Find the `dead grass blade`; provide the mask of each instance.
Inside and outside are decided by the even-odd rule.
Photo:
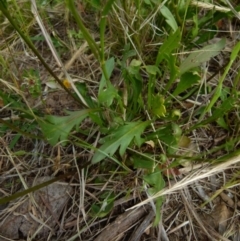
[[[139,209],[132,211],[125,212],[125,213],[121,215],[112,223],[104,230],[101,233],[95,240],[96,241],[103,241],[101,240],[107,241],[111,241],[116,240],[117,236],[122,233],[126,232],[128,229],[129,228],[143,216],[146,210],[144,209],[146,208],[139,208]]]
[[[145,217],[143,221],[137,229],[133,232],[129,241],[137,241],[141,240],[141,237],[142,235],[150,224],[151,224],[152,219],[153,219],[155,214],[153,210],[152,209],[146,217]]]
[[[221,12],[228,12],[232,10],[230,8],[222,7],[209,3],[202,2],[198,1],[191,1],[191,4],[207,10],[215,10]],[[234,14],[236,12],[238,14],[240,14],[235,11],[237,10],[234,10]],[[231,5],[230,3],[229,7]],[[227,0],[225,1],[228,2]]]
[[[169,188],[166,188],[138,204],[128,209],[129,210],[140,207],[161,196],[163,196],[171,194],[183,189],[184,188],[193,183],[202,179],[207,178],[217,173],[222,172],[232,167],[236,164],[240,162],[240,154],[236,156],[231,158],[223,163],[218,164],[213,166],[205,167],[195,172],[191,173],[181,180]]]
[[[88,105],[81,94],[80,94],[75,85],[72,79],[68,73],[59,56],[55,48],[47,31],[37,10],[36,0],[31,0],[32,5],[31,6],[32,12],[35,18],[38,23],[39,27],[40,27],[44,37],[52,53],[55,60],[60,68],[64,73],[66,78],[70,83],[73,89],[77,95],[84,105],[88,107]]]

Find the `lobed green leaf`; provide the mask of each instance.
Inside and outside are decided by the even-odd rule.
[[[136,122],[126,123],[125,125],[121,126],[116,130],[112,131],[114,132],[102,139],[104,143],[94,155],[92,161],[92,163],[97,163],[104,159],[107,155],[113,156],[114,154],[117,150],[119,147],[119,153],[122,157],[123,156],[127,148],[134,139],[136,143],[139,147],[143,142],[141,136],[145,129],[150,123],[149,121],[144,121],[146,122]]]

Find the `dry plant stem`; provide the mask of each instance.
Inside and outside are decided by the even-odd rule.
[[[73,89],[78,96],[81,101],[84,105],[88,107],[87,103],[77,89],[72,79],[65,68],[55,48],[47,31],[43,23],[37,10],[37,8],[35,0],[31,0],[32,4],[32,12],[42,31],[43,35],[45,38],[52,53],[58,65],[64,73],[68,81],[70,82]]]
[[[95,140],[94,143],[91,145],[95,148],[97,148],[98,142],[100,138],[101,134],[100,131],[98,131],[97,136],[96,138],[95,136]],[[88,161],[90,162],[94,154],[94,149],[91,149],[90,153],[89,154]],[[90,135],[89,135],[87,139],[88,139]]]
[[[167,0],[165,0],[160,4],[159,5],[154,13],[151,14],[150,17],[143,22],[140,27],[140,30],[146,25],[154,19],[159,12],[159,11],[162,7],[163,6],[169,1]]]
[[[202,186],[201,185],[198,181],[196,181],[194,186],[192,187],[198,195],[203,201],[209,201],[210,198],[209,197],[206,193]],[[210,202],[211,207],[212,207],[212,203]]]
[[[192,235],[196,241],[198,236],[197,233],[195,231],[193,219],[192,215],[193,216],[186,203],[187,202],[191,202],[192,205],[192,201],[193,202],[190,194],[187,188],[183,189],[185,190],[181,190],[181,198],[183,202],[184,206],[184,207],[186,214],[187,217],[190,222],[189,223],[189,227],[188,225],[190,233],[188,237],[188,240],[191,240]]]
[[[203,223],[199,215],[196,213],[194,208],[190,202],[185,198],[185,195],[182,190],[182,196],[185,200],[185,206],[188,211],[192,214],[196,221],[200,226],[204,232],[209,238],[211,240],[217,241],[219,240],[226,241],[230,241],[230,240],[224,237],[217,232],[211,227]],[[185,190],[188,194],[188,190],[185,189]],[[208,229],[205,228],[208,227]]]
[[[75,171],[69,172],[65,174],[58,176],[50,180],[37,185],[33,187],[31,187],[23,191],[20,191],[14,194],[7,197],[1,198],[0,200],[0,204],[4,204],[30,193],[36,191],[49,185],[65,178],[70,177],[71,177],[76,174],[76,169]],[[79,169],[81,170],[81,169],[85,168],[91,164],[88,162],[87,162],[82,165],[79,165]]]
[[[204,178],[206,178],[214,174],[221,172],[230,168],[235,164],[239,163],[240,162],[240,158],[239,151],[237,151],[235,155],[237,155],[227,160],[223,158],[218,161],[223,163],[212,166],[209,166],[209,168],[205,167],[195,172],[191,173],[187,176],[169,188],[166,188],[138,204],[128,209],[128,210],[136,208],[146,204],[158,197],[170,194],[183,189],[185,187],[195,182]]]
[[[204,167],[208,165],[206,164],[195,164],[195,165],[184,167],[179,169],[178,172],[181,174],[186,174],[190,173],[190,172]]]
[[[79,227],[80,221],[80,212],[82,212],[82,215],[84,220],[86,224],[87,225],[85,209],[84,208],[85,190],[85,184],[86,186],[84,175],[84,169],[81,170],[81,174],[77,164],[76,153],[75,147],[74,146],[72,147],[73,151],[73,157],[77,171],[78,176],[80,184],[80,191],[79,208],[79,212],[77,214],[77,230],[80,235],[80,225]]]
[[[73,55],[70,60],[69,59],[65,65],[65,69],[67,70],[71,69],[70,68],[73,64],[79,57],[80,56],[82,55],[84,51],[87,47],[88,46],[87,42],[84,42],[80,47]],[[59,76],[60,79],[62,79],[63,75],[62,71]]]
[[[123,197],[115,201],[114,202],[114,207],[119,206],[117,205],[121,205],[130,201],[136,198],[135,197],[135,196],[131,194],[132,195],[126,196],[128,197]]]
[[[152,209],[146,217],[145,217],[143,221],[137,229],[133,232],[129,241],[138,241],[140,240],[142,235],[145,231],[152,221],[153,217],[154,219],[155,214],[153,210]]]
[[[201,221],[201,220],[198,215],[195,211],[194,207],[191,204],[185,197],[186,194],[182,191],[181,190],[182,195],[181,195],[184,200],[184,204],[186,209],[190,212],[198,223],[199,225],[207,236],[211,241],[211,237],[212,238],[208,231],[205,227]],[[185,193],[187,191],[187,194],[189,194],[187,190],[185,189]]]
[[[125,34],[126,34],[127,38],[131,43],[138,56],[138,57],[141,61],[142,63],[143,61],[143,60],[140,54],[139,53],[139,52],[134,43],[130,35],[129,36],[128,26],[125,27],[124,24],[120,18],[118,18],[119,21],[123,29]],[[113,11],[115,12],[116,16],[118,16],[116,9],[113,7]],[[118,7],[117,4],[116,6]]]
[[[191,4],[201,8],[209,10],[213,10],[221,12],[230,12],[231,10],[230,8],[222,7],[220,7],[216,5],[209,3],[202,2],[198,1],[191,1]],[[238,14],[240,14],[236,12],[236,10],[234,10],[235,15],[236,13]],[[227,4],[228,3],[230,2],[226,0]],[[230,3],[229,7],[231,5]]]
[[[0,137],[0,141],[6,149],[8,154],[8,156],[18,175],[18,176],[22,183],[25,189],[28,189],[28,187],[23,177],[19,171],[18,169],[19,169],[16,164],[13,158],[13,156],[7,145],[7,143],[5,143],[5,141],[1,138]]]
[[[231,10],[235,15],[239,20],[240,18],[240,14],[236,11],[232,5],[229,0],[225,0],[229,6]]]
[[[94,241],[111,241],[116,240],[116,237],[120,234],[124,232],[131,226],[136,222],[143,216],[146,211],[146,210],[143,206],[142,208],[132,211],[125,212],[125,213],[121,215],[112,223],[104,230],[101,233]]]
[[[62,82],[56,75],[51,68],[45,61],[41,55],[35,47],[29,38],[23,34],[23,33],[12,17],[7,9],[7,7],[2,3],[1,2],[3,1],[0,1],[0,9],[5,17],[6,17],[13,27],[16,30],[23,40],[33,52],[35,54],[42,64],[46,69],[60,85],[72,98],[80,104],[82,104],[80,100],[74,96],[71,92]]]
[[[116,171],[115,169],[109,178],[103,186],[100,191],[101,191],[101,192],[105,190],[108,185],[111,181],[111,178],[112,180],[114,176],[115,176],[119,169],[119,165],[116,169]]]
[[[167,235],[166,231],[163,225],[162,226],[162,221],[161,224],[159,228],[160,231],[158,237],[157,241],[169,241],[169,239]]]
[[[76,154],[75,154],[76,152],[74,146],[72,146],[73,156],[73,157],[77,171],[78,176],[80,183],[79,187],[80,191],[79,207],[79,210],[77,214],[77,232],[79,235],[79,239],[80,237],[80,229],[79,225],[80,221],[80,210],[82,205],[81,200],[82,202],[82,198],[84,199],[84,195],[83,197],[82,196],[84,193],[83,191],[83,193],[81,192],[83,188],[84,190],[84,185],[82,188],[81,181],[81,175],[79,169],[77,165]],[[83,216],[85,220],[85,212],[83,212]]]
[[[37,170],[32,170],[24,172],[22,172],[22,175],[26,175],[30,176],[31,174],[35,175],[32,173],[35,173],[41,170],[47,170],[53,166],[51,165],[46,165],[46,166],[38,168]],[[12,171],[13,170],[9,170],[8,172],[1,175],[0,177],[0,181],[1,181],[5,180],[9,178],[18,177],[18,174],[11,174],[11,175],[7,173],[11,173]]]
[[[182,223],[170,231],[168,234],[170,234],[175,232],[179,229],[189,224],[189,221],[186,221]]]

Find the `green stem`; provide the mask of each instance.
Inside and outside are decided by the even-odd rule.
[[[95,57],[100,63],[101,68],[104,76],[108,85],[109,81],[109,76],[108,76],[105,64],[105,50],[104,52],[105,46],[104,42],[105,38],[105,32],[107,19],[107,15],[111,9],[112,5],[113,4],[115,0],[110,0],[106,3],[104,7],[101,15],[100,26],[100,44],[101,48],[100,49],[84,24],[77,11],[73,0],[68,0],[68,6],[70,11],[73,15],[77,23],[79,28],[81,31],[91,50]]]
[[[4,126],[5,125],[11,129],[11,130],[16,131],[16,132],[21,134],[27,137],[35,139],[45,139],[41,136],[36,136],[23,131],[14,125],[10,123],[9,122],[4,120],[0,118],[0,124],[1,122]]]
[[[0,9],[6,18],[7,18],[14,28],[19,34],[24,41],[28,46],[34,53],[38,58],[43,65],[47,70],[53,77],[58,83],[72,98],[78,102],[78,103],[83,104],[78,98],[74,96],[71,92],[62,82],[56,75],[49,66],[44,60],[40,53],[38,51],[33,44],[30,39],[26,36],[24,34],[15,22],[12,17],[9,13],[7,9],[4,5],[0,3]]]
[[[77,170],[73,170],[75,171],[69,172],[67,173],[51,179],[51,180],[44,182],[40,184],[27,189],[16,193],[11,195],[7,197],[1,198],[0,200],[0,204],[4,204],[16,199],[20,197],[26,196],[25,195],[33,192],[43,188],[49,185],[65,178],[74,176],[76,174]],[[79,165],[79,170],[85,168],[91,164],[88,162],[86,163],[85,163],[80,166]]]
[[[100,55],[100,60],[101,68],[103,72],[103,74],[106,80],[107,85],[109,86],[110,82],[109,77],[107,73],[105,62],[105,33],[107,21],[107,16],[110,10],[111,10],[112,4],[113,4],[115,0],[110,0],[105,4],[105,8],[104,6],[101,16],[100,25],[100,42],[101,46]]]
[[[237,94],[238,90],[239,90],[240,82],[240,68],[239,68],[238,72],[234,79],[233,83],[232,94]],[[239,60],[238,64],[240,62]]]
[[[93,38],[87,29],[84,25],[82,20],[79,15],[74,4],[74,1],[72,0],[68,0],[68,7],[70,11],[73,15],[78,25],[78,26],[82,33],[89,46],[89,47],[94,55],[96,59],[100,60],[101,52],[98,46]]]

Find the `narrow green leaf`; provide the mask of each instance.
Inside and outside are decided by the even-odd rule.
[[[114,193],[110,192],[106,191],[108,192],[104,192],[100,197],[97,198],[101,201],[97,203],[94,203],[91,207],[91,212],[90,214],[94,217],[105,217],[113,209],[114,205],[115,196]]]
[[[171,27],[174,32],[178,29],[178,26],[176,21],[174,17],[168,8],[165,5],[161,7],[160,11],[162,14],[166,19],[166,21],[170,27]]]
[[[200,66],[200,64],[210,60],[213,57],[219,54],[219,53],[225,46],[225,42],[227,42],[223,39],[218,42],[214,44],[206,46],[203,48],[199,50],[193,52],[184,60],[180,66],[180,74],[183,74],[189,70],[190,70],[193,68]]]
[[[219,126],[227,130],[228,132],[229,130],[229,128],[226,122],[223,117],[219,117],[221,118],[217,119],[217,121],[216,121]]]
[[[165,186],[165,182],[162,176],[162,174],[160,170],[155,170],[153,173],[145,175],[143,178],[145,182],[149,184],[152,187],[148,189],[149,195],[152,196],[162,190]],[[159,223],[161,215],[161,208],[163,200],[163,197],[160,197],[156,198],[156,215],[154,223],[155,227]]]
[[[76,84],[75,82],[75,85],[80,94],[81,94],[86,102],[90,108],[96,108],[96,104],[93,100],[89,94],[88,89],[86,83],[81,83],[77,82]]]
[[[0,0],[0,6],[0,10],[3,10],[1,8],[3,8],[7,9],[7,0]]]
[[[42,183],[29,188],[25,190],[21,191],[18,192],[6,197],[0,198],[0,204],[4,204],[14,200],[21,197],[25,196],[25,195],[33,192],[43,188],[51,184],[66,178],[70,176],[74,176],[75,175],[77,171],[75,170],[76,171],[69,172],[62,175],[60,175]],[[78,166],[79,170],[83,170],[81,169],[88,167],[90,163],[88,162],[84,162],[86,163],[82,163]]]
[[[170,74],[170,78],[167,83],[165,87],[164,92],[165,94],[172,86],[172,85],[175,81],[179,75],[179,68],[180,67],[176,66],[177,59],[176,56],[172,55],[169,55],[166,59]]]
[[[29,152],[27,152],[23,150],[19,150],[21,151],[17,151],[13,153],[13,156],[22,156],[27,154]]]
[[[84,38],[88,43],[89,47],[93,53],[95,57],[95,58],[99,60],[101,53],[101,51],[96,42],[93,38],[88,29],[84,24],[81,18],[74,2],[74,0],[66,0],[67,5],[70,11],[73,15],[79,28],[81,31]]]
[[[215,90],[215,92],[208,106],[206,106],[206,107],[202,113],[199,119],[202,120],[204,116],[214,105],[221,95],[222,91],[222,86],[223,82],[231,67],[238,55],[240,51],[240,42],[238,42],[234,47],[232,50],[231,57],[230,55],[230,60],[228,64],[225,69],[225,70],[218,83],[218,85]]]
[[[101,61],[104,62],[105,56],[105,45],[104,47],[105,41],[104,42],[105,36],[105,31],[106,27],[107,17],[108,14],[111,9],[112,5],[113,4],[115,0],[108,0],[108,1],[104,3],[104,5],[101,16],[100,21],[100,38],[101,48],[100,53],[101,51],[100,57],[101,55]],[[104,69],[104,66],[103,67]]]
[[[111,58],[107,60],[105,64],[106,70],[108,77],[110,77],[114,68],[115,64],[115,62],[114,58]],[[98,94],[99,94],[104,90],[102,89],[108,86],[108,85],[107,81],[104,75],[105,74],[103,74],[100,81]]]
[[[93,157],[92,162],[92,163],[96,163],[104,159],[107,155],[113,156],[114,154],[117,150],[119,147],[119,153],[122,157],[123,156],[127,148],[133,140],[134,140],[137,145],[139,146],[141,145],[143,141],[141,137],[141,135],[149,124],[151,122],[148,121],[144,122],[136,122],[126,123],[125,125],[121,126],[116,130],[115,130],[109,135],[104,138],[103,139],[104,144],[99,148],[99,152],[98,150]]]
[[[11,195],[0,199],[0,204],[4,204],[14,200],[21,197],[25,196],[27,194],[31,193],[47,186],[55,182],[67,177],[70,174],[69,173],[59,176],[47,181],[22,191],[20,191]],[[76,173],[71,173],[72,175]]]
[[[88,2],[90,3],[92,7],[96,8],[98,10],[102,9],[101,8],[101,1],[99,0],[89,0]]]
[[[199,32],[198,20],[198,16],[196,15],[193,16],[194,27],[192,29],[192,38],[195,38]]]
[[[181,34],[179,29],[178,28],[175,32],[170,34],[168,38],[167,38],[159,49],[156,61],[156,66],[160,66],[159,65],[162,61],[163,60],[172,53],[172,51],[178,47],[181,39]]]
[[[223,116],[223,113],[227,113],[232,110],[232,109],[236,103],[236,98],[233,96],[230,97],[222,103],[222,105],[217,108],[213,111],[212,116],[208,118],[207,119],[200,122],[190,128],[189,131],[193,130],[201,126],[203,126],[213,122],[214,121],[215,121]]]

